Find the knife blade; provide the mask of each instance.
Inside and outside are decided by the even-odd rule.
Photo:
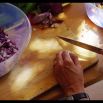
[[[63,40],[67,42],[75,45],[83,48],[91,51],[96,53],[101,54],[103,55],[103,49],[90,45],[76,40],[74,40],[70,38],[66,38],[61,36],[56,36]]]

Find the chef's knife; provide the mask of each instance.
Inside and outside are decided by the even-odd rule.
[[[76,40],[74,40],[70,38],[66,38],[61,36],[56,36],[63,40],[67,42],[75,45],[83,48],[91,51],[96,53],[101,54],[103,55],[103,49],[90,45]]]

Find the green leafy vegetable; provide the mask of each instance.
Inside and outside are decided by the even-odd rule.
[[[40,11],[39,6],[38,8],[37,3],[13,3],[14,5],[18,7],[26,13],[26,14],[31,13],[39,13]]]

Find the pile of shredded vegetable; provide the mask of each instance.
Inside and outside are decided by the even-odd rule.
[[[14,43],[9,39],[7,34],[6,34],[2,28],[0,28],[0,62],[4,61],[10,57],[17,52],[18,48],[17,48],[15,43]]]
[[[55,24],[56,23],[60,23],[64,20],[59,20],[54,17],[63,11],[62,3],[14,3],[14,5],[15,5],[25,12],[27,15],[31,23],[31,25],[39,25],[40,28],[55,27],[54,23]]]

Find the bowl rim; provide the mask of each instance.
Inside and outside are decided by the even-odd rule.
[[[33,32],[32,31],[31,28],[32,30],[30,20],[29,19],[25,13],[22,11],[24,10],[22,10],[18,7],[10,3],[4,3],[10,5],[17,9],[22,13],[24,13],[22,14],[26,17],[29,27],[28,25],[29,29],[29,33]]]
[[[103,9],[100,8],[93,4],[96,4],[94,3],[85,3],[85,5],[90,5],[96,8],[97,9],[102,11],[103,13]]]
[[[100,25],[94,22],[90,17],[88,13],[87,6],[91,6],[91,10],[93,8],[98,11],[99,10],[101,12],[103,12],[103,9],[99,8],[95,5],[93,4],[95,3],[85,3],[85,7],[87,15],[92,22],[97,26],[101,28],[103,28],[103,26]]]
[[[31,39],[32,28],[29,18],[27,16],[21,9],[14,5],[10,3],[0,3],[2,4],[6,4],[11,6],[17,9],[23,14],[27,21],[28,25],[28,31],[29,29],[28,33],[29,31],[29,36]],[[16,55],[19,51],[19,49],[15,54],[5,60],[1,62],[0,63],[0,64],[7,61],[12,57]]]

